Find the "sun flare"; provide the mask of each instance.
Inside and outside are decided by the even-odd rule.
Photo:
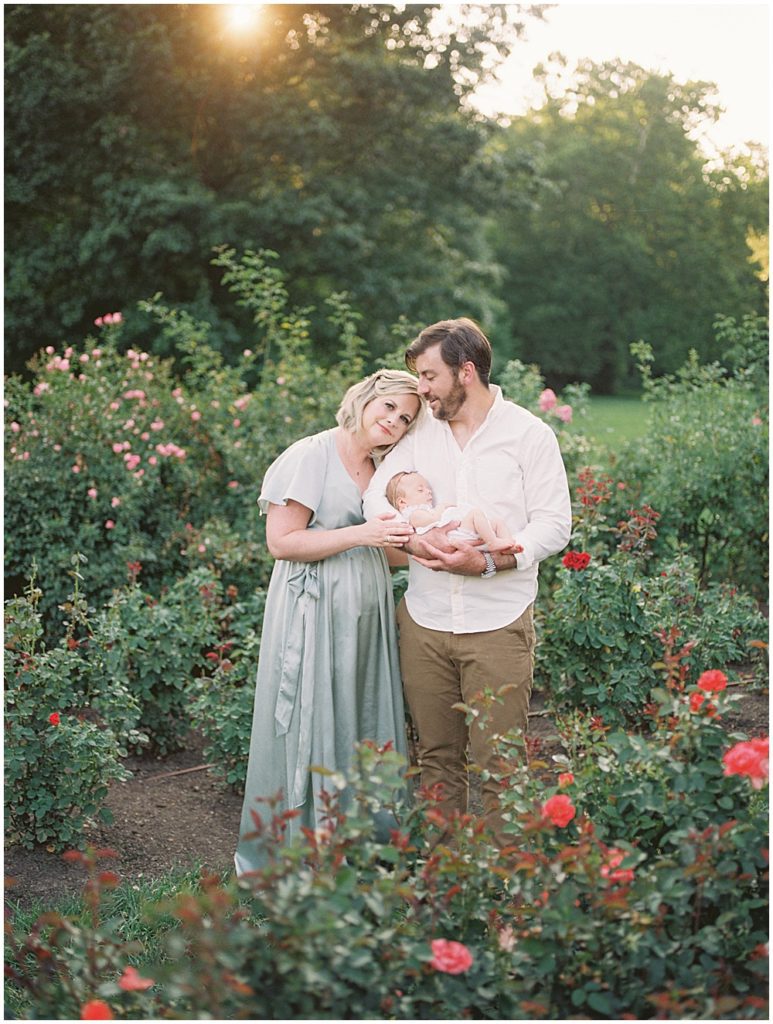
[[[224,16],[227,29],[234,35],[247,33],[253,30],[257,25],[263,4],[250,4],[246,5],[227,5],[224,9]]]

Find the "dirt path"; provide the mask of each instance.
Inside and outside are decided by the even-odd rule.
[[[175,868],[188,869],[198,864],[217,871],[230,869],[241,814],[242,798],[225,787],[206,770],[195,770],[205,762],[202,737],[191,733],[185,750],[164,759],[144,757],[129,758],[126,763],[134,775],[129,781],[112,784],[107,801],[115,819],[113,825],[94,825],[87,833],[87,841],[97,847],[112,847],[119,854],[114,866],[122,878],[133,881],[157,877]],[[30,852],[14,846],[5,850],[5,875],[13,881],[6,894],[11,902],[27,905],[38,900],[47,907],[66,894],[79,892],[83,882],[82,869],[64,862],[60,856],[40,847]],[[726,724],[731,729],[759,735],[768,733],[769,707],[767,694],[754,693],[746,695]],[[553,722],[542,713],[544,703],[539,693],[533,697],[529,731],[531,738],[541,740],[540,759],[550,762],[551,755],[561,750]]]

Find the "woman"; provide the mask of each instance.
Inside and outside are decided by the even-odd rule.
[[[388,557],[400,549],[414,529],[389,514],[364,522],[361,498],[375,470],[374,459],[379,459],[411,428],[422,411],[416,379],[405,371],[381,370],[348,389],[337,415],[337,427],[295,442],[268,468],[258,503],[267,516],[266,531],[268,549],[276,561],[268,591],[258,669],[251,743],[240,836],[254,832],[253,810],[266,820],[272,811],[258,799],[283,794],[277,812],[293,807],[301,813],[289,821],[287,840],[294,838],[303,826],[318,828],[323,812],[319,794],[325,779],[309,770],[313,764],[346,774],[352,762],[355,742],[369,738],[380,745],[390,740],[405,754],[404,715]],[[258,868],[265,859],[255,840],[241,838],[234,858],[238,875]]]

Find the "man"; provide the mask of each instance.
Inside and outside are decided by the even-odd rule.
[[[391,510],[384,496],[385,484],[397,471],[416,470],[428,479],[438,503],[469,503],[504,521],[518,545],[518,553],[487,553],[474,544],[447,538],[455,524],[412,537],[406,548],[411,557],[408,590],[397,611],[401,668],[406,696],[417,732],[422,785],[443,784],[439,809],[446,815],[468,808],[467,747],[475,764],[488,773],[498,770],[493,738],[515,728],[525,733],[532,682],[535,641],[532,608],[537,591],[538,562],[566,546],[571,531],[571,506],[565,470],[553,430],[532,413],[503,398],[500,388],[490,385],[491,346],[480,328],[467,318],[439,322],[424,329],[406,351],[406,365],[419,376],[419,393],[427,399],[432,416],[424,416],[413,432],[402,439],[380,465],[363,499],[366,518]],[[483,797],[487,823],[500,847],[508,844],[498,806],[498,783],[484,774]],[[464,714],[452,705],[462,702],[470,705],[483,690],[502,691],[481,729],[479,719],[468,732]]]

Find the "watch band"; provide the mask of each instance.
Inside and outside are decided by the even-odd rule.
[[[481,574],[481,578],[484,579],[490,578],[496,574],[497,570],[496,564],[494,559],[490,552],[484,551],[482,553],[485,560],[485,569]]]

